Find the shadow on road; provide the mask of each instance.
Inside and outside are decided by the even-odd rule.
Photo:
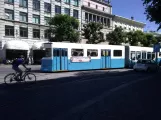
[[[123,76],[129,74],[134,74],[135,72],[131,70],[127,71],[120,72],[118,71],[108,71],[98,70],[96,71],[83,71],[77,72],[73,75],[75,76],[65,77],[64,77],[53,79],[49,79],[41,81],[37,81],[36,84],[31,82],[27,82],[17,83],[11,85],[7,85],[3,83],[1,84],[0,85],[0,90],[3,89],[7,88],[8,89],[15,89],[13,88],[17,89],[22,88],[22,89],[31,85],[39,86],[40,85],[53,85],[53,87],[64,83],[68,83],[78,81],[82,81],[88,79],[93,79],[106,77],[119,76]],[[34,73],[40,72],[39,73],[41,72],[38,70],[32,70],[33,74]],[[50,74],[54,75],[52,74],[58,74],[56,73],[50,73]],[[74,70],[73,72],[75,72]],[[61,72],[60,74],[62,74]],[[142,74],[144,74],[143,72]]]
[[[74,84],[75,85],[70,86],[70,83],[74,83],[86,81],[95,79],[99,78],[119,76],[124,76],[132,74],[136,74],[135,72],[131,71],[118,72],[100,71],[80,71],[75,74],[75,76],[66,77],[55,79],[45,80],[41,81],[37,81],[37,83],[25,83],[9,85],[1,84],[0,87],[0,107],[1,119],[4,120],[16,119],[19,120],[51,120],[55,117],[57,116],[61,116],[67,112],[67,111],[73,107],[94,97],[101,94],[104,90],[110,89],[115,86],[122,84],[122,81],[117,78],[118,80],[117,81],[113,81],[107,82],[110,80],[106,79],[105,78],[106,83],[99,83],[99,80],[96,81],[91,83],[86,83],[88,84],[83,83],[79,86]],[[96,87],[90,88],[88,87],[92,85]],[[144,74],[142,73],[137,73],[140,74]],[[79,96],[83,96],[84,97],[79,97]],[[64,105],[61,104],[63,103]]]

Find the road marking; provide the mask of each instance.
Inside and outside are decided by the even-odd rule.
[[[113,88],[110,90],[106,91],[101,95],[95,98],[96,99],[89,100],[83,104],[80,105],[73,108],[68,111],[70,112],[68,112],[64,115],[54,118],[52,119],[55,120],[63,120],[69,116],[70,115],[81,112],[82,111],[86,108],[94,104],[99,101],[100,101],[106,97],[107,97],[112,93],[117,91],[128,86],[142,81],[152,78],[154,76],[149,76],[144,78],[138,79],[138,80],[123,84],[117,87]]]

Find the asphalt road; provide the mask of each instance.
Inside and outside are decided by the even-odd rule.
[[[159,74],[151,73],[152,74],[130,72],[114,73],[110,73],[107,71],[99,73],[99,71],[96,71],[90,74],[84,74],[78,72],[76,76],[59,78],[51,80],[40,81],[35,84],[18,84],[11,86],[4,86],[2,83],[0,86],[0,120],[9,120],[13,119],[20,120],[92,120],[101,120],[105,119],[112,120],[123,120],[127,119],[134,120],[138,120],[140,116],[142,120],[145,118],[150,118],[147,116],[154,116],[155,120],[159,120],[161,110],[160,97],[161,88],[161,84],[160,80],[155,77],[159,77],[160,72]]]

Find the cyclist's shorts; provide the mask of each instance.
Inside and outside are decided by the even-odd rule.
[[[21,72],[23,71],[18,67],[14,66],[13,65],[12,69],[15,70],[15,71],[20,73]]]

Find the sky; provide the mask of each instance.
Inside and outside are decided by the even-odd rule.
[[[131,18],[132,15],[134,18],[134,20],[141,22],[146,23],[146,25],[144,29],[144,31],[148,31],[146,30],[151,31],[149,30],[156,31],[158,26],[159,25],[156,25],[153,21],[153,23],[148,21],[147,19],[146,21],[146,15],[144,14],[145,10],[144,6],[143,5],[143,1],[141,0],[111,0],[112,9],[112,13],[115,15],[117,15],[128,18]],[[160,32],[161,32],[161,30],[157,31]]]

